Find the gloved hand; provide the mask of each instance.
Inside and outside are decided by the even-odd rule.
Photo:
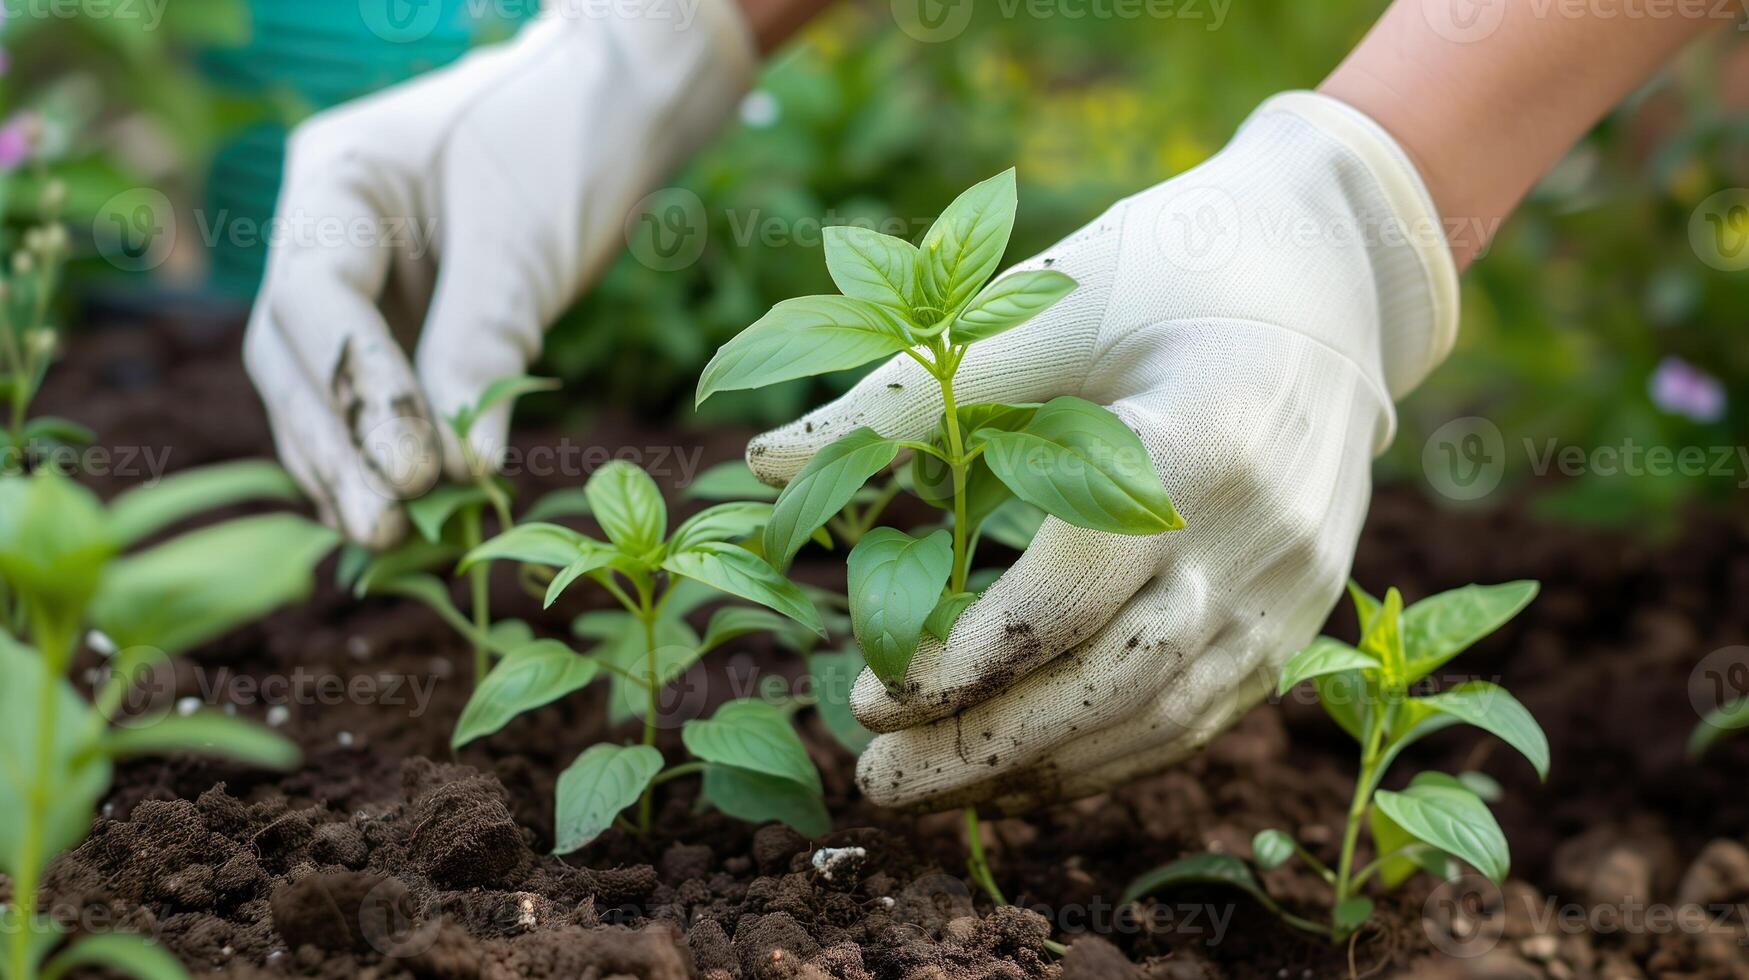
[[[1089,531],[1049,518],[1019,561],[962,614],[945,645],[926,638],[896,699],[866,670],[851,692],[854,713],[879,735],[861,757],[857,778],[866,794],[882,805],[939,808],[981,802],[1006,812],[1102,791],[1175,762],[1202,745],[1270,690],[1283,660],[1312,639],[1342,588],[1369,499],[1369,459],[1391,442],[1393,404],[1445,357],[1456,335],[1457,275],[1437,215],[1409,158],[1381,128],[1343,103],[1303,91],[1275,97],[1259,108],[1222,152],[1189,172],[1130,198],[1021,268],[1058,268],[1080,283],[1071,295],[1027,324],[972,348],[955,379],[958,402],[1036,402],[1071,393],[1109,406],[1140,436],[1187,526],[1155,537],[1132,537]],[[761,479],[785,483],[817,449],[859,424],[895,438],[923,439],[942,411],[939,392],[914,362],[901,355],[875,371],[843,398],[753,442],[748,457]]]
[[[642,196],[716,129],[747,89],[756,64],[752,38],[731,0],[709,0],[694,6],[624,0],[608,11],[588,0],[548,0],[543,15],[509,43],[471,54],[457,64],[311,118],[293,132],[276,218],[289,232],[274,245],[245,340],[245,363],[266,404],[280,456],[328,522],[368,546],[385,547],[404,535],[406,522],[398,501],[429,489],[442,466],[458,480],[470,476],[462,448],[443,421],[498,378],[521,373],[538,352],[543,330],[624,245],[623,221]],[[496,467],[502,457],[510,407],[503,404],[473,425],[470,448],[483,467]],[[411,364],[395,338],[418,333],[415,362]]]

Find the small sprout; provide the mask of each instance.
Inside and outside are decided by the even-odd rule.
[[[1544,733],[1524,706],[1497,684],[1473,679],[1427,696],[1410,693],[1452,658],[1511,619],[1536,596],[1537,582],[1522,581],[1490,586],[1473,585],[1437,595],[1405,608],[1399,591],[1392,587],[1381,602],[1351,582],[1349,589],[1362,629],[1358,646],[1323,636],[1287,660],[1278,681],[1278,694],[1303,681],[1312,683],[1325,710],[1362,748],[1360,770],[1336,867],[1331,869],[1282,830],[1264,830],[1253,839],[1253,864],[1267,870],[1299,855],[1333,892],[1328,922],[1322,924],[1285,912],[1267,893],[1243,861],[1229,855],[1196,854],[1141,876],[1125,894],[1129,900],[1178,882],[1222,883],[1242,887],[1289,925],[1342,942],[1372,915],[1374,901],[1360,891],[1375,876],[1384,889],[1394,888],[1421,869],[1448,878],[1458,860],[1471,865],[1497,885],[1503,882],[1509,867],[1508,843],[1486,804],[1500,795],[1499,783],[1482,773],[1419,772],[1402,791],[1379,789],[1385,772],[1404,749],[1430,733],[1462,723],[1479,727],[1514,747],[1543,779],[1548,775],[1549,747]],[[1371,832],[1373,858],[1368,864],[1356,867],[1357,847],[1363,822]]]

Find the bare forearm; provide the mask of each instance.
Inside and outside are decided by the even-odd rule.
[[[1398,0],[1318,90],[1363,110],[1394,135],[1416,162],[1447,225],[1458,266],[1465,267],[1528,190],[1591,125],[1697,35],[1733,22],[1707,0],[1676,0],[1663,4],[1554,0],[1538,3],[1515,0]]]
[[[737,0],[756,39],[762,56],[769,54],[827,6],[832,0]]]

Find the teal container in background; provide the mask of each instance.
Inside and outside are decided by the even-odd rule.
[[[251,27],[249,41],[241,46],[203,51],[198,57],[203,72],[218,87],[242,101],[273,108],[265,116],[294,119],[361,96],[454,61],[474,45],[504,39],[538,11],[539,0],[245,0]],[[234,133],[215,154],[208,170],[204,199],[212,287],[245,298],[257,289],[265,266],[270,228],[283,166],[287,123],[257,120]]]

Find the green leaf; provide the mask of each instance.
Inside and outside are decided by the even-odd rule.
[[[509,652],[517,650],[532,643],[535,638],[533,631],[529,624],[519,619],[503,619],[492,623],[487,631],[491,649]]]
[[[1352,931],[1362,924],[1371,916],[1374,906],[1372,899],[1364,896],[1352,896],[1336,904],[1332,910],[1332,920],[1339,930],[1346,932]]]
[[[1742,697],[1719,706],[1708,713],[1690,735],[1687,748],[1690,759],[1698,759],[1725,733],[1749,727],[1749,697]]]
[[[1322,675],[1312,678],[1321,705],[1329,716],[1345,731],[1358,742],[1364,740],[1365,700],[1367,696],[1367,687],[1364,676],[1360,671],[1346,671],[1335,674]]]
[[[1478,640],[1488,635],[1512,618],[1536,597],[1540,584],[1529,579],[1494,585],[1469,585],[1424,599],[1410,606],[1402,615],[1403,642],[1408,654],[1407,681],[1411,682],[1434,671]]]
[[[801,740],[791,725],[788,714],[775,706],[757,699],[739,699],[724,703],[710,719],[687,720],[682,729],[682,740],[689,753],[704,761],[762,773],[799,783],[817,795],[823,792],[819,775]]]
[[[978,594],[971,592],[961,592],[941,597],[924,622],[923,627],[924,631],[938,639],[945,641],[953,626],[966,607],[976,600]]]
[[[1546,780],[1550,763],[1550,750],[1546,736],[1529,711],[1500,685],[1485,681],[1471,681],[1450,690],[1413,700],[1457,717],[1469,724],[1494,734],[1518,751],[1531,763],[1541,778]]]
[[[694,402],[699,406],[715,392],[762,387],[782,382],[856,367],[905,350],[912,345],[910,338],[892,310],[874,303],[840,296],[806,296],[783,301],[719,349],[702,371]]]
[[[203,512],[251,500],[265,500],[294,502],[300,499],[299,491],[287,473],[276,464],[263,461],[241,461],[188,470],[165,478],[152,485],[132,489],[120,495],[109,505],[109,530],[118,547],[126,547],[174,523]]]
[[[76,628],[76,620],[98,586],[100,575],[116,549],[110,524],[95,495],[54,470],[45,468],[30,476],[0,476],[0,577],[21,597],[41,605],[44,611],[66,622],[68,629]]]
[[[601,546],[601,542],[566,527],[547,523],[523,523],[494,537],[471,550],[463,557],[457,569],[458,574],[483,561],[508,560],[563,568]]]
[[[809,659],[817,709],[823,723],[836,740],[854,755],[860,755],[875,736],[857,721],[850,707],[850,694],[856,677],[866,665],[859,651],[852,648],[842,651],[815,654]]]
[[[1139,438],[1108,410],[1082,399],[1064,395],[1043,405],[1021,432],[975,432],[986,448],[982,458],[1018,497],[1076,526],[1122,534],[1151,534],[1176,529],[1183,526]]]
[[[591,512],[587,497],[586,487],[568,487],[544,495],[533,503],[520,519],[524,522],[547,522],[557,517],[588,516]]]
[[[1363,633],[1371,620],[1378,610],[1380,605],[1379,601],[1368,593],[1360,586],[1358,582],[1351,578],[1347,584],[1347,590],[1355,610],[1360,629]]]
[[[970,463],[967,470],[964,497],[968,536],[976,535],[989,517],[1003,506],[1014,500],[1014,495],[980,456]],[[1040,406],[1034,404],[1008,405],[996,403],[978,403],[959,407],[957,414],[960,427],[967,440],[977,431],[1013,431],[1024,427]],[[914,492],[931,505],[950,512],[954,509],[954,487],[951,467],[937,456],[919,452],[913,457],[911,472]],[[945,451],[950,447],[943,414],[931,437],[933,444]]]
[[[518,714],[551,703],[591,683],[601,668],[595,660],[580,655],[558,640],[543,639],[527,644],[499,661],[475,689],[457,721],[450,743],[452,749],[457,749],[475,739],[498,731]]]
[[[753,823],[761,823],[774,820],[783,822],[805,837],[820,837],[831,829],[831,819],[820,797],[801,784],[791,780],[733,767],[713,764],[706,766],[702,783],[702,794],[705,800],[730,817]]]
[[[0,630],[0,742],[0,864],[0,868],[11,872],[23,866],[28,848],[40,868],[52,856],[77,843],[88,830],[97,803],[110,786],[111,767],[107,758],[97,750],[101,721],[65,678],[45,676],[43,657],[35,650],[20,645]],[[28,840],[22,818],[32,785],[40,783],[53,789],[47,796],[41,837]],[[54,725],[47,752],[41,752],[44,683],[55,700]]]
[[[708,652],[739,637],[758,632],[771,632],[788,645],[795,646],[811,639],[813,634],[801,628],[793,621],[764,608],[741,606],[726,606],[713,613],[707,625],[702,643],[702,652]]]
[[[152,645],[172,654],[186,650],[246,622],[253,621],[280,606],[305,599],[313,586],[313,568],[339,541],[336,532],[294,515],[282,513],[241,518],[193,531],[146,551],[111,562],[90,607],[92,620],[120,646]]]
[[[975,297],[951,328],[950,335],[955,344],[970,344],[985,340],[1025,322],[1071,293],[1078,286],[1074,279],[1056,270],[1044,269],[1014,272],[997,280]]]
[[[751,501],[737,501],[718,504],[707,508],[687,519],[677,528],[668,545],[669,551],[684,551],[701,542],[712,541],[735,542],[747,537],[763,528],[771,518],[774,508],[770,503]]]
[[[717,500],[734,500],[741,499],[773,501],[778,497],[778,489],[761,482],[743,460],[736,459],[718,464],[707,469],[689,484],[683,492],[683,496],[690,499]]]
[[[1035,537],[1048,515],[1040,508],[1011,496],[1008,500],[991,510],[979,529],[981,536],[1016,551],[1024,551]]]
[[[1455,779],[1442,773],[1425,772],[1418,775],[1407,789],[1400,792],[1380,790],[1375,795],[1375,805],[1411,835],[1470,864],[1495,884],[1502,883],[1509,868],[1508,846],[1504,834],[1484,803],[1471,791]]]
[[[301,755],[295,744],[267,728],[214,710],[202,710],[186,716],[172,713],[130,721],[127,725],[110,729],[103,737],[101,750],[113,759],[144,755],[188,754],[228,759],[263,768],[285,771],[297,768]]]
[[[671,573],[695,580],[723,592],[772,608],[822,636],[826,635],[818,613],[805,594],[771,567],[767,562],[743,548],[719,542],[702,542],[691,549],[669,555],[661,566]]]
[[[1266,892],[1243,860],[1227,853],[1206,852],[1189,856],[1141,875],[1127,887],[1118,901],[1121,906],[1168,887],[1194,883],[1224,884],[1240,888],[1269,909],[1274,910],[1279,907]]]
[[[1387,591],[1383,604],[1368,623],[1360,638],[1359,649],[1377,660],[1381,666],[1384,684],[1388,687],[1399,687],[1408,683],[1405,672],[1406,658],[1401,627],[1402,617],[1402,599],[1399,591],[1393,587]]]
[[[1504,796],[1504,789],[1497,780],[1483,772],[1471,770],[1460,772],[1456,778],[1485,802],[1492,804],[1500,802]]]
[[[890,684],[901,681],[918,645],[920,634],[950,576],[952,561],[952,534],[941,529],[917,540],[898,530],[881,527],[867,532],[848,556],[848,595],[853,632],[869,665],[882,680]]]
[[[1314,639],[1311,644],[1292,656],[1284,665],[1277,686],[1277,694],[1286,694],[1296,684],[1306,679],[1355,670],[1377,669],[1380,665],[1372,656],[1331,637],[1321,636]]]
[[[1417,722],[1400,736],[1396,736],[1383,751],[1370,782],[1364,789],[1364,793],[1370,795],[1377,787],[1397,757],[1409,746],[1438,731],[1461,724],[1456,716],[1435,712]]]
[[[779,496],[764,533],[764,552],[774,566],[784,568],[815,531],[848,504],[865,482],[893,461],[900,447],[897,442],[884,438],[871,429],[864,427],[853,430],[819,450],[788,484]]]
[[[826,262],[831,278],[845,296],[885,305],[909,313],[915,289],[919,250],[904,240],[855,226],[828,226],[822,232]]]
[[[637,802],[644,789],[665,764],[661,753],[649,745],[625,746],[597,744],[584,751],[559,777],[555,792],[555,855],[569,854],[589,844],[610,826],[618,812]]]
[[[186,980],[188,975],[178,959],[157,942],[135,934],[124,932],[103,932],[82,935],[44,965],[40,980],[59,980],[71,971],[83,967],[99,968],[143,980]]]
[[[974,295],[995,271],[1006,249],[1012,231],[1017,205],[1015,171],[1011,168],[964,191],[941,214],[924,237],[920,248],[923,292],[929,302],[949,314]]]
[[[645,556],[660,546],[666,534],[667,524],[666,505],[656,484],[644,470],[624,460],[613,460],[596,470],[586,484],[585,491],[594,517],[610,540],[629,556]]]
[[[1414,843],[1416,838],[1393,820],[1382,810],[1375,806],[1368,811],[1369,830],[1373,841],[1375,855],[1383,857]],[[1420,865],[1408,853],[1386,858],[1381,864],[1377,873],[1382,884],[1388,889],[1395,888],[1414,874]]]
[[[676,620],[658,620],[654,627],[656,688],[660,691],[681,675],[702,656],[698,636],[686,623]],[[642,627],[633,617],[625,614],[630,625],[622,632],[616,633],[591,652],[606,663],[640,678],[645,677],[650,668]],[[615,673],[610,679],[608,706],[610,724],[619,724],[632,719],[642,719],[647,712],[649,699],[646,689]]]
[[[1293,856],[1295,849],[1293,838],[1285,832],[1278,829],[1267,829],[1257,833],[1252,841],[1253,861],[1261,868],[1267,870],[1280,866]]]
[[[435,544],[442,540],[443,527],[454,514],[465,507],[483,505],[489,498],[482,487],[472,484],[442,484],[423,496],[408,503],[406,507],[409,519],[424,540]]]
[[[521,375],[502,378],[487,385],[473,405],[476,416],[483,414],[501,403],[512,401],[533,393],[558,390],[563,386],[559,380]]]
[[[41,416],[28,420],[23,427],[23,436],[26,443],[45,441],[75,446],[89,446],[95,441],[95,434],[89,427],[69,419],[51,416]]]
[[[549,608],[570,585],[578,578],[614,564],[623,557],[621,553],[600,543],[591,541],[582,550],[582,555],[562,569],[552,580],[544,597],[543,608]]]
[[[384,553],[370,557],[367,551],[367,563],[357,575],[352,588],[355,597],[362,597],[380,590],[385,583],[409,574],[435,571],[453,565],[462,553],[459,547],[446,543],[433,543],[420,538],[412,538]]]

